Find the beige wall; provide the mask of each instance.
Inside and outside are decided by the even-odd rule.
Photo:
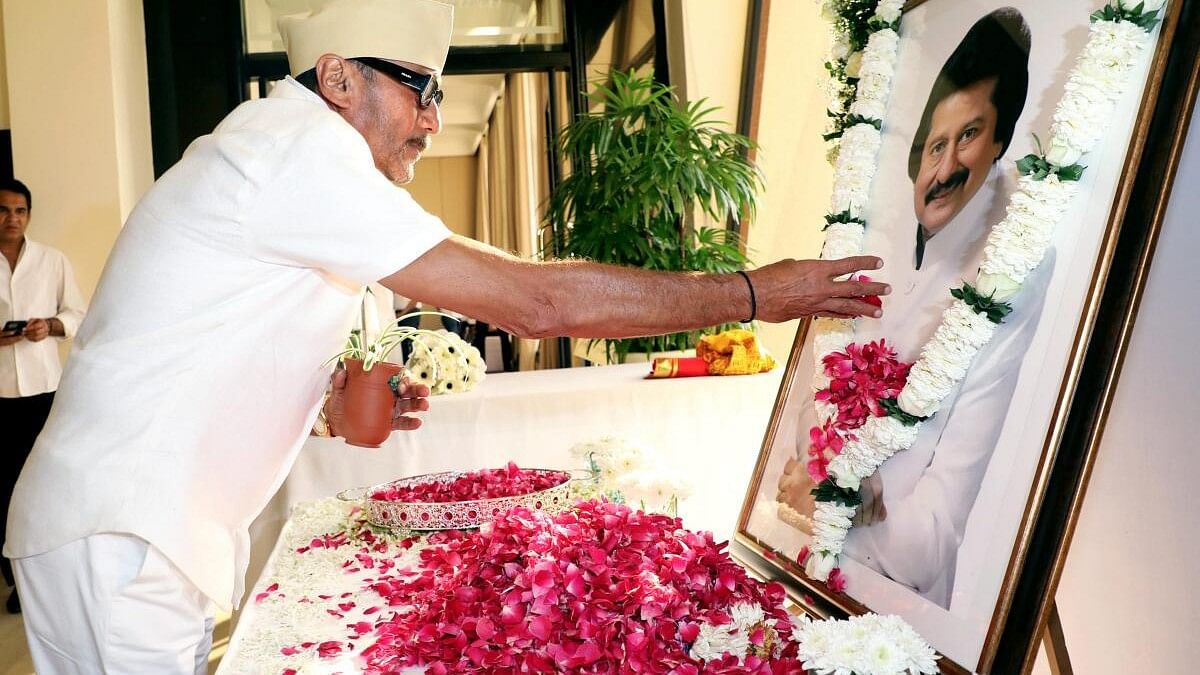
[[[749,224],[747,245],[754,263],[760,266],[785,257],[813,257],[818,254],[822,237],[820,227],[828,202],[832,172],[824,157],[823,135],[827,102],[823,87],[827,33],[816,3],[776,0],[770,3],[758,135],[758,161],[766,181],[756,222]],[[748,10],[747,0],[676,0],[667,4],[668,38],[673,79],[686,101],[704,98],[721,107],[716,116],[733,127],[737,119]],[[796,331],[796,322],[779,325],[763,324],[760,333],[766,345],[775,354],[786,357]],[[672,22],[683,30],[670,28]]]
[[[5,58],[4,26],[2,6],[0,9],[0,129],[9,129],[10,125],[8,96],[6,56]]]
[[[105,3],[86,0],[3,0],[9,110],[13,139],[14,171],[36,196],[29,236],[63,250],[72,262],[85,297],[90,297],[112,245],[129,211],[153,181],[142,3],[138,0],[109,0]]]
[[[474,238],[476,229],[475,221],[477,190],[476,156],[461,157],[427,158],[417,163],[415,179],[406,186],[416,201],[426,210],[442,219],[450,230],[463,236]]]
[[[758,140],[760,146],[758,161],[766,177],[766,188],[762,197],[757,221],[749,226],[748,245],[755,264],[762,265],[785,257],[810,258],[818,255],[822,239],[821,226],[830,196],[832,172],[825,159],[824,142],[821,137],[826,123],[823,65],[827,42],[825,23],[818,17],[818,3],[774,0],[770,7]],[[767,347],[776,355],[786,358],[794,337],[797,322],[763,326],[760,333]]]
[[[713,117],[725,122],[731,130],[737,122],[746,26],[749,4],[748,0],[675,0],[668,8],[668,23],[675,21],[682,25],[682,36],[668,29],[668,46],[672,80],[681,99],[688,102],[707,99],[710,106],[720,107]]]
[[[1104,675],[1120,673],[1194,673],[1200,650],[1194,639],[1200,632],[1200,585],[1195,580],[1200,551],[1200,495],[1195,486],[1200,470],[1200,455],[1189,415],[1200,408],[1200,396],[1192,354],[1200,325],[1200,303],[1181,299],[1180,290],[1200,286],[1200,269],[1194,261],[1200,244],[1195,215],[1200,205],[1200,109],[1196,107],[1124,363],[1056,598],[1073,672]],[[1051,675],[1044,658],[1034,670],[1035,675]]]

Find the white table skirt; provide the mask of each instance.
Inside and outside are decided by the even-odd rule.
[[[782,377],[783,367],[762,375],[644,380],[648,367],[645,363],[489,375],[474,391],[433,398],[421,430],[394,433],[381,449],[356,448],[337,439],[311,438],[303,448],[288,478],[251,528],[252,552],[247,589],[259,576],[294,505],[332,495],[344,489],[381,483],[400,477],[443,470],[468,470],[501,466],[510,459],[525,467],[573,469],[580,468],[567,451],[576,443],[606,435],[617,436],[657,453],[662,465],[675,468],[691,486],[693,495],[679,506],[688,528],[712,531],[720,540],[731,536]]]

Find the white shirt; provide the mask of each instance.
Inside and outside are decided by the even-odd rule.
[[[198,138],[137,205],[117,240],[66,367],[54,408],[16,487],[4,553],[12,557],[35,555],[96,532],[125,532],[140,536],[162,551],[202,592],[223,608],[235,603],[242,593],[249,550],[248,526],[285,478],[314,420],[331,371],[322,364],[339,351],[352,324],[364,284],[400,270],[449,235],[447,229],[377,171],[364,138],[316,96],[289,78],[264,99],[242,103],[210,135]]]
[[[948,609],[952,596],[958,550],[1012,398],[1023,356],[1032,341],[1054,265],[1053,249],[1012,301],[1014,310],[997,329],[991,342],[978,353],[960,387],[945,398],[939,411],[922,426],[912,447],[891,457],[879,470],[887,516],[882,522],[850,529],[845,546],[846,555]],[[860,344],[884,338],[903,362],[914,363],[952,300],[949,291],[975,276],[990,226],[1002,218],[1010,189],[1000,189],[1001,181],[993,176],[949,224],[927,242],[921,270],[914,269],[916,223],[908,206],[901,216],[880,220],[881,226],[867,229],[864,251],[881,254],[887,265],[873,276],[892,285],[892,294],[883,299],[884,317],[879,321],[857,321],[855,341]],[[799,394],[795,456],[807,458],[808,429],[816,422],[811,393]],[[811,340],[801,356],[801,373],[813,372]],[[911,192],[893,198],[911,200]]]
[[[951,600],[958,548],[1011,401],[1023,356],[1032,340],[1054,263],[1053,249],[1011,302],[1014,311],[998,326],[991,342],[979,352],[957,391],[950,392],[935,415],[923,424],[913,446],[889,459],[879,470],[887,514],[885,521],[850,530],[846,545],[847,554],[948,609]],[[903,362],[914,363],[952,300],[948,291],[975,277],[990,227],[1001,219],[1009,191],[996,189],[999,181],[989,180],[955,219],[927,242],[921,270],[914,269],[915,220],[906,228],[898,218],[894,232],[876,234],[896,241],[867,243],[867,250],[904,250],[907,254],[890,257],[881,277],[893,286],[893,293],[884,299],[884,319],[858,322],[856,339],[861,343],[886,337]]]
[[[63,324],[65,336],[36,342],[24,340],[0,348],[0,398],[28,397],[55,391],[58,387],[61,371],[57,342],[74,337],[87,307],[76,284],[72,268],[64,254],[58,250],[26,238],[14,270],[4,260],[0,267],[0,315],[3,321],[56,318]]]
[[[1012,301],[1013,310],[997,328],[992,340],[979,353],[957,391],[949,394],[936,414],[923,424],[912,447],[896,455],[880,468],[887,519],[867,527],[854,527],[846,541],[847,554],[948,609],[954,587],[954,570],[967,521],[1000,434],[1026,351],[1036,330],[1054,262],[1053,250]],[[916,226],[895,228],[896,246],[911,252],[908,256],[889,259],[886,276],[894,291],[884,301],[884,318],[879,322],[859,321],[858,342],[888,337],[905,363],[914,363],[952,300],[948,291],[976,275],[991,224],[1000,221],[1009,191],[996,189],[998,180],[986,183],[955,219],[925,243],[925,254],[921,270],[914,269],[912,252],[916,246]]]

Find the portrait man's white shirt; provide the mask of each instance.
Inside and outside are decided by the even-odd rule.
[[[850,530],[845,550],[850,557],[917,591],[925,598],[948,609],[952,595],[957,554],[967,522],[1005,418],[1017,380],[1021,358],[1033,338],[1053,264],[1053,252],[1029,278],[1024,289],[1011,301],[1015,309],[998,328],[993,341],[980,352],[959,388],[947,397],[938,413],[923,424],[914,446],[893,456],[880,470],[887,519]],[[886,234],[888,254],[884,280],[892,284],[893,294],[884,301],[885,316],[881,322],[859,322],[856,339],[859,343],[885,338],[903,362],[914,363],[951,301],[950,290],[975,277],[990,227],[1001,220],[1010,190],[1000,189],[999,171],[1011,169],[1011,163],[1001,162],[976,195],[948,225],[927,241],[921,270],[914,269],[915,225],[894,227]],[[868,250],[878,251],[878,243],[867,239]]]

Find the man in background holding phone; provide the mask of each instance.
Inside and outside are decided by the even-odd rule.
[[[4,322],[4,330],[0,334],[0,419],[4,419],[3,438],[4,452],[0,453],[0,503],[3,507],[3,519],[0,523],[0,540],[4,538],[9,504],[14,486],[27,457],[48,416],[61,373],[57,343],[74,335],[84,315],[85,305],[76,284],[71,266],[61,251],[25,238],[31,211],[31,193],[23,183],[14,179],[1,179],[0,184],[0,248],[6,261],[0,268],[0,317]],[[10,560],[0,557],[0,570],[9,587],[15,586]],[[10,614],[21,611],[15,587],[7,599],[6,608]]]

